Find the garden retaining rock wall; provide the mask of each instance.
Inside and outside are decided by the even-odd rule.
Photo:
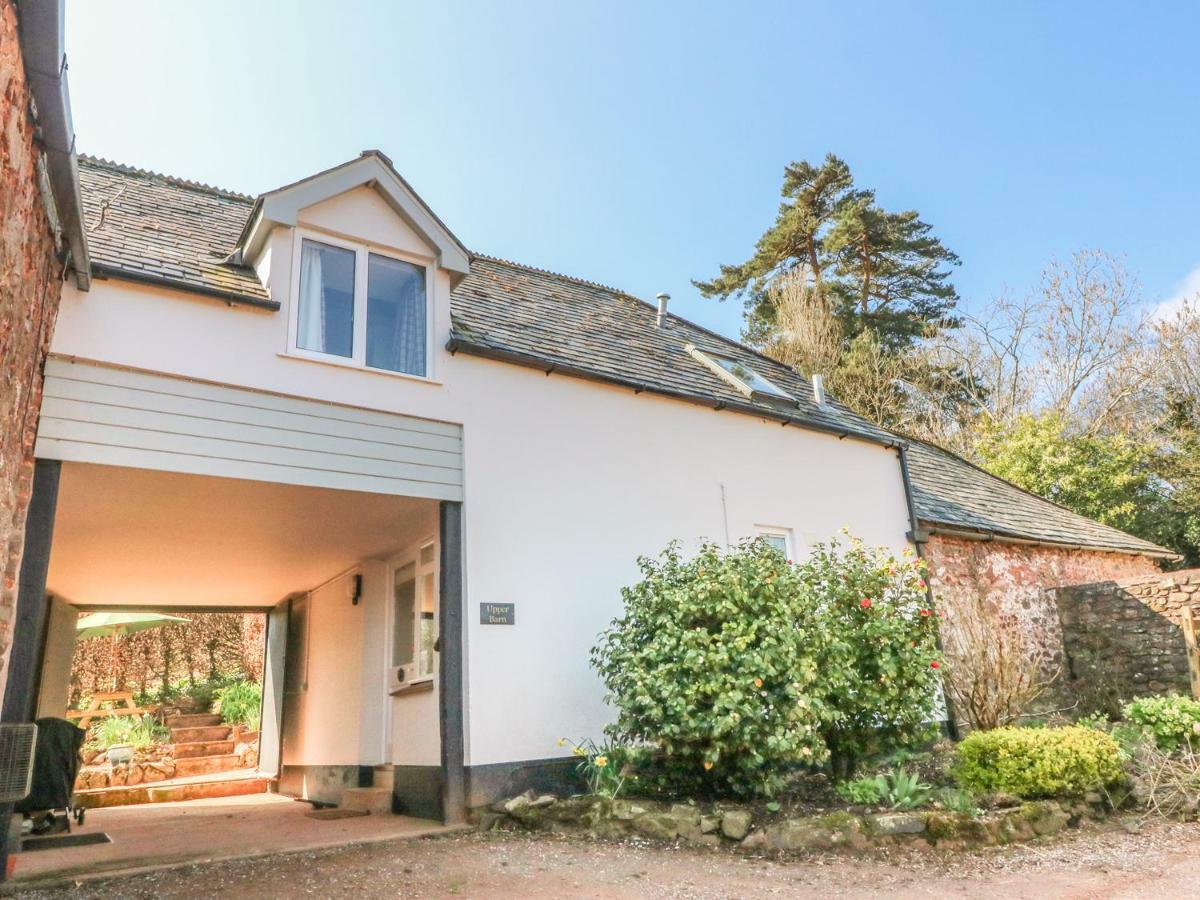
[[[489,829],[512,824],[531,829],[612,839],[641,837],[661,841],[681,840],[695,845],[725,846],[750,851],[797,851],[864,850],[877,845],[912,844],[946,848],[958,848],[1002,845],[1054,834],[1087,818],[1100,819],[1106,814],[1102,799],[1097,794],[1078,801],[1040,801],[1024,803],[974,816],[946,811],[859,813],[843,810],[805,817],[764,816],[747,807],[730,805],[703,805],[581,796],[563,799],[530,792],[496,804],[477,815],[480,828]]]
[[[1147,576],[1075,585],[1048,592],[1057,605],[1061,621],[1069,690],[1079,699],[1081,707],[1108,708],[1133,697],[1170,692],[1190,693],[1186,646],[1179,623],[1184,609],[1200,609],[1200,568]]]

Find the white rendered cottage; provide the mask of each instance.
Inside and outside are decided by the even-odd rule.
[[[377,151],[255,199],[86,157],[80,167],[93,279],[90,292],[66,284],[47,369],[28,560],[41,560],[55,608],[50,629],[72,629],[72,609],[270,609],[262,768],[285,791],[328,802],[381,770],[394,772],[396,809],[456,821],[466,809],[554,777],[560,736],[597,737],[610,717],[587,653],[620,606],[619,588],[637,578],[635,559],[679,538],[686,545],[766,534],[795,557],[844,526],[867,541],[902,549],[914,525],[897,441],[832,403],[818,402],[808,383],[781,365],[617,290],[468,252]],[[40,713],[61,714],[65,668],[51,633],[42,673]]]

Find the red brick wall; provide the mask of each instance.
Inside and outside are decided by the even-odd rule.
[[[944,629],[953,629],[954,611],[967,601],[984,600],[993,609],[1001,609],[1018,614],[1047,669],[1061,663],[1063,649],[1062,630],[1055,598],[1045,589],[1063,586],[1124,579],[1155,574],[1160,570],[1154,561],[1142,556],[1096,551],[1085,551],[967,540],[934,535],[925,546],[924,555],[930,567],[932,588],[946,614]]]
[[[0,678],[6,669],[26,513],[32,481],[33,450],[41,398],[42,369],[58,307],[62,281],[49,220],[39,192],[36,165],[38,157],[26,78],[18,40],[17,15],[12,0],[0,0],[0,574]]]

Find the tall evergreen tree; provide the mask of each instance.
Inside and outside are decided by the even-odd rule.
[[[901,351],[932,329],[955,326],[954,310],[958,295],[949,280],[950,267],[958,264],[958,257],[942,245],[916,211],[889,212],[877,205],[873,191],[855,188],[850,170],[846,163],[830,153],[820,167],[801,160],[785,168],[781,203],[775,223],[759,239],[753,257],[739,265],[722,265],[716,279],[693,282],[707,297],[745,296],[746,309],[745,339],[758,346],[768,345],[776,330],[775,310],[767,286],[782,273],[798,273],[827,303],[839,320],[846,341],[869,329],[889,352]]]

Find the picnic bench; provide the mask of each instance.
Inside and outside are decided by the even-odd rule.
[[[91,696],[89,706],[82,710],[72,710],[67,712],[67,717],[80,719],[78,724],[80,728],[87,729],[92,719],[113,716],[129,716],[146,714],[149,710],[137,707],[135,702],[133,693],[129,691],[112,691],[110,692],[97,692]],[[102,709],[101,704],[105,703],[124,704]]]

